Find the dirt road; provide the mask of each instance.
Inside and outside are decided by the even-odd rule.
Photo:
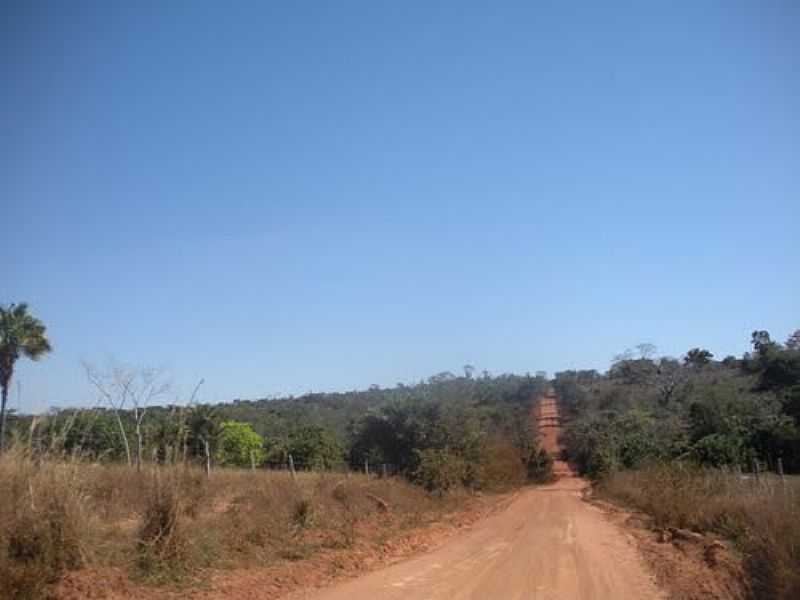
[[[532,415],[535,427],[538,431],[541,446],[554,458],[553,471],[560,481],[574,478],[575,474],[567,462],[561,460],[561,447],[559,441],[559,436],[561,432],[561,421],[555,396],[546,395],[536,404]],[[568,483],[577,484],[573,481]]]
[[[311,600],[585,600],[642,600],[663,598],[641,561],[630,537],[609,522],[601,510],[581,500],[581,491],[586,483],[573,475],[568,465],[559,461],[555,466],[561,477],[555,484],[523,491],[505,510],[476,525],[472,530],[451,540],[437,550],[325,590],[304,593],[300,598]],[[541,400],[535,412],[545,448],[554,453],[558,450],[559,419],[554,397],[548,396]]]

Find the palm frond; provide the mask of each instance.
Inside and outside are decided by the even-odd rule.
[[[13,363],[20,355],[31,359],[36,360],[53,349],[46,334],[46,327],[40,320],[29,313],[27,303],[12,304],[6,307],[0,307],[0,355]]]

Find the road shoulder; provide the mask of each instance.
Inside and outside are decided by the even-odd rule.
[[[590,487],[584,491],[583,500],[601,510],[612,523],[632,539],[651,574],[671,600],[745,600],[748,596],[745,576],[741,558],[730,543],[718,537],[674,528],[659,528],[648,514],[634,511],[597,497]]]

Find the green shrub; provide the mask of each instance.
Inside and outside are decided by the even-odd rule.
[[[263,438],[255,432],[250,424],[236,421],[227,421],[222,423],[217,442],[216,460],[221,465],[226,465],[242,467],[248,467],[253,464],[260,465],[265,460],[265,453],[263,449]]]
[[[475,482],[483,489],[501,489],[509,486],[524,484],[526,477],[526,469],[519,450],[511,443],[500,439],[496,439],[482,447],[480,465]]]
[[[328,469],[343,463],[343,449],[334,435],[323,427],[313,426],[305,426],[294,429],[290,432],[286,451],[291,453],[296,464],[304,468],[320,470],[321,469]]]
[[[429,491],[441,495],[453,488],[462,485],[467,473],[467,464],[462,458],[447,450],[429,449],[427,450],[419,451],[419,465],[413,475],[415,481]]]
[[[527,463],[527,477],[529,481],[536,483],[548,483],[554,480],[553,465],[553,458],[542,448],[537,451],[532,453],[530,458]]]

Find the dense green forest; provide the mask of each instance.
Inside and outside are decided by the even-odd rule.
[[[730,355],[718,361],[708,350],[697,348],[689,350],[682,360],[654,356],[655,348],[644,345],[617,357],[606,374],[591,370],[558,372],[553,383],[565,411],[571,417],[564,436],[568,457],[583,473],[594,477],[622,469],[635,468],[654,462],[676,459],[710,466],[749,470],[756,468],[778,469],[779,465],[791,472],[800,472],[800,330],[782,344],[773,340],[765,330],[752,333],[752,351],[739,358]]]
[[[540,478],[550,465],[538,448],[529,416],[533,401],[548,385],[544,376],[488,375],[474,376],[470,367],[460,377],[446,371],[418,384],[340,393],[317,393],[281,399],[241,400],[213,405],[193,404],[186,406],[130,406],[158,389],[155,374],[115,369],[102,389],[111,400],[107,406],[84,410],[72,409],[53,411],[45,416],[11,416],[15,441],[39,452],[64,452],[93,460],[174,462],[184,460],[203,462],[207,451],[215,465],[285,467],[290,456],[296,469],[352,468],[404,474],[432,489],[445,489],[456,484],[478,485],[515,481],[528,475]],[[128,396],[128,406],[119,406],[120,389]]]
[[[139,462],[211,461],[217,465],[283,467],[291,456],[296,469],[365,468],[406,474],[429,487],[445,488],[458,483],[480,485],[491,479],[515,480],[525,472],[539,478],[547,468],[547,460],[539,450],[529,415],[534,399],[549,386],[544,376],[476,375],[470,366],[460,376],[444,371],[419,384],[337,393],[317,393],[278,399],[242,400],[218,404],[146,405],[160,390],[156,372],[116,369],[105,375],[89,374],[110,401],[99,408],[58,410],[43,416],[10,415],[10,427],[15,441],[39,452],[61,452],[95,460]],[[709,351],[694,347],[681,359],[656,356],[654,347],[644,344],[615,358],[606,374],[593,370],[559,372],[552,381],[568,423],[563,438],[568,459],[589,477],[675,459],[716,467],[777,469],[779,464],[788,472],[800,472],[800,332],[796,332],[784,343],[775,342],[765,330],[752,334],[752,352],[717,360]]]

